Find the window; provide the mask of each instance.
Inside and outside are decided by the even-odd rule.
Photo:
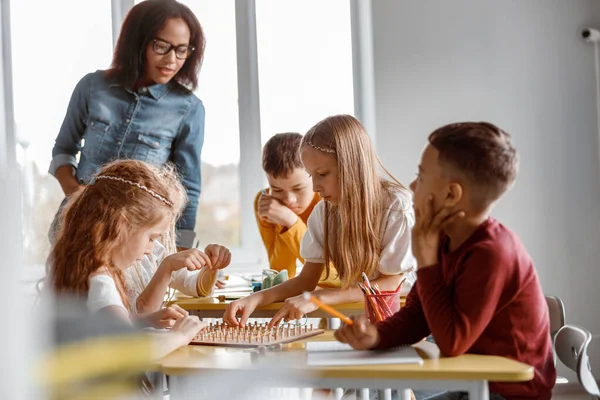
[[[112,31],[110,2],[103,0],[90,0],[83,2],[76,0],[61,0],[61,7],[70,11],[66,13],[56,13],[57,4],[45,0],[11,1],[12,69],[13,79],[15,124],[18,162],[21,167],[23,192],[22,201],[22,219],[24,258],[25,264],[31,266],[43,265],[49,251],[48,228],[64,196],[55,178],[47,173],[54,142],[67,109],[67,103],[76,84],[86,73],[109,67],[112,53]]]
[[[317,122],[328,116],[338,114],[353,114],[354,110],[350,5],[349,0],[306,0],[302,1],[288,0],[257,0],[256,5],[256,14],[261,120],[261,141],[263,145],[274,134],[282,132],[298,132],[303,134]]]

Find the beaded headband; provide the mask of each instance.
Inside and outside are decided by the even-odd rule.
[[[113,176],[109,176],[103,175],[105,176],[97,176],[91,179],[89,183],[93,185],[99,179],[108,179],[125,183],[135,186],[145,191],[154,197],[160,200],[171,207],[173,206],[173,203],[169,200],[143,185],[139,183],[128,180],[118,177]]]
[[[317,146],[313,143],[311,141],[307,141],[307,144],[313,148],[323,152],[332,154],[336,154],[336,151],[332,149],[328,149]]]

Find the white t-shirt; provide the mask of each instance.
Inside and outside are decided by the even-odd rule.
[[[402,287],[401,295],[407,295],[416,279],[416,261],[412,254],[411,247],[411,230],[415,222],[414,212],[411,197],[403,191],[396,191],[390,197],[382,217],[384,222],[381,227],[382,231],[382,244],[383,248],[380,254],[380,260],[379,267],[369,279],[376,279],[381,275],[396,275],[402,273],[406,275],[406,280]],[[321,200],[314,208],[307,222],[307,230],[301,241],[300,253],[306,262],[325,263],[324,254],[324,200]]]
[[[128,289],[128,293],[131,304],[131,309],[136,311],[136,305],[137,299],[149,283],[153,276],[164,259],[168,256],[166,248],[156,239],[152,252],[149,257],[145,255],[142,261],[132,266],[125,271],[126,282]],[[189,271],[185,267],[171,274],[171,279],[170,286],[175,289],[189,296],[198,297],[197,286],[196,288],[197,278],[200,270],[194,271]]]
[[[109,306],[115,306],[123,308],[128,313],[126,308],[123,303],[115,282],[110,275],[96,275],[89,278],[89,288],[88,297],[86,303],[87,308],[90,313],[95,313]]]

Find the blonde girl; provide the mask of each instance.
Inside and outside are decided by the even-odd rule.
[[[304,167],[312,178],[314,191],[319,193],[323,200],[317,204],[308,220],[308,229],[301,242],[301,256],[307,261],[302,271],[297,277],[267,290],[258,292],[244,299],[231,303],[225,312],[224,319],[230,326],[244,325],[253,311],[259,306],[285,300],[284,307],[271,319],[271,325],[283,320],[298,319],[317,308],[310,302],[303,299],[302,292],[315,290],[322,271],[328,273],[330,262],[334,265],[343,284],[341,289],[316,290],[312,294],[325,303],[334,304],[361,301],[363,296],[358,286],[363,272],[383,290],[396,290],[403,277],[407,278],[402,292],[409,291],[414,281],[416,264],[411,252],[411,229],[414,224],[411,195],[409,191],[384,169],[375,152],[371,141],[364,128],[356,118],[348,115],[338,115],[324,119],[309,130],[303,139],[299,149]]]

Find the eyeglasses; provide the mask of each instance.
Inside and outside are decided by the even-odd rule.
[[[179,46],[175,46],[165,41],[158,39],[153,39],[153,51],[157,54],[161,55],[165,55],[169,53],[173,48],[175,51],[176,58],[183,60],[189,58],[196,48],[193,46],[185,46],[183,45]]]

